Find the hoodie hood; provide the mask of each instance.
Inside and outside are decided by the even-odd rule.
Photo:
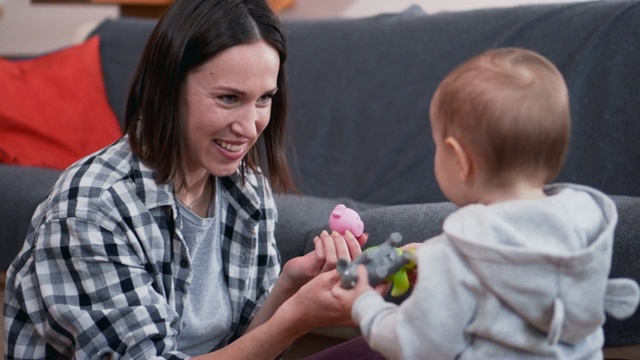
[[[547,195],[544,199],[511,201],[489,205],[469,205],[448,217],[443,226],[444,232],[485,287],[529,324],[547,334],[550,343],[562,342],[575,343],[602,326],[605,320],[604,305],[611,262],[613,236],[617,219],[615,204],[605,195],[595,189],[572,185],[555,185],[544,188]]]

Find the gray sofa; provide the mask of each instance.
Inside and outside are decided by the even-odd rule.
[[[280,212],[277,237],[283,261],[312,249],[312,237],[328,225],[328,216],[333,206],[341,202],[359,210],[372,244],[379,244],[393,231],[401,232],[406,242],[421,241],[439,233],[444,217],[455,209],[439,191],[432,169],[433,149],[428,118],[429,100],[437,84],[453,67],[475,54],[492,47],[515,46],[530,48],[548,57],[561,69],[570,88],[573,123],[571,144],[566,165],[558,180],[590,185],[610,194],[616,202],[620,218],[617,228],[611,276],[640,279],[640,158],[640,18],[640,1],[597,1],[584,3],[541,5],[425,15],[417,6],[400,13],[357,19],[307,20],[285,21],[291,51],[288,66],[291,91],[291,128],[293,136],[291,158],[297,166],[296,177],[301,195],[280,195],[277,200]],[[31,214],[58,176],[58,171],[0,165],[0,262],[4,271],[21,246]],[[102,22],[93,32],[101,36],[101,54],[109,102],[122,122],[128,85],[145,42],[153,26],[153,21],[127,18]],[[624,321],[606,319],[606,347],[616,347],[640,344],[640,313]]]

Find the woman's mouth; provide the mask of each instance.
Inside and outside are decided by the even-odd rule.
[[[239,152],[243,150],[244,146],[244,144],[233,144],[229,143],[219,140],[214,140],[215,143],[222,148],[230,152]]]

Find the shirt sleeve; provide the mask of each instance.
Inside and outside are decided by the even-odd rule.
[[[261,304],[266,300],[279,276],[281,269],[281,260],[275,237],[275,229],[278,218],[278,212],[270,185],[265,177],[261,177],[263,193],[262,195],[263,211],[265,212],[263,228],[266,230],[258,236],[265,236],[259,240],[267,243],[267,260],[265,270],[265,274],[262,285],[262,294],[257,302]]]
[[[179,318],[161,294],[164,289],[158,288],[141,256],[145,249],[125,237],[120,237],[114,229],[107,229],[89,220],[77,218],[66,218],[47,222],[43,226],[35,251],[37,282],[44,308],[42,330],[50,343],[59,344],[62,349],[75,349],[71,357],[80,359],[103,357],[128,359],[133,358],[156,358],[179,359],[187,356],[176,351],[176,336]]]
[[[376,291],[369,291],[358,297],[352,309],[352,316],[360,326],[363,335],[373,349],[390,359],[406,359],[431,358],[437,359],[454,358],[468,346],[465,334],[465,329],[473,316],[475,305],[474,294],[478,288],[476,281],[455,256],[455,252],[442,236],[427,241],[417,252],[418,260],[418,281],[409,297],[399,305],[387,302]]]

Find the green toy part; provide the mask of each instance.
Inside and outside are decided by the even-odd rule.
[[[416,267],[415,256],[415,250],[411,249],[404,251],[396,247],[399,255],[406,256],[405,253],[409,253],[411,258],[407,264],[406,264],[395,273],[385,280],[391,282],[392,286],[390,292],[391,296],[396,297],[404,295],[410,288],[410,284],[408,274],[408,270]]]

